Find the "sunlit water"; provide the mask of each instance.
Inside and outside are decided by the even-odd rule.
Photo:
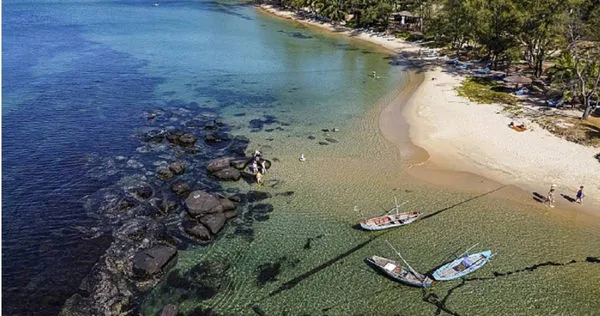
[[[96,224],[85,207],[85,197],[115,184],[124,177],[153,171],[158,160],[169,159],[140,153],[136,130],[146,123],[146,110],[191,108],[209,110],[229,125],[233,135],[246,135],[251,141],[248,153],[259,148],[274,164],[261,188],[244,182],[222,184],[225,192],[257,190],[270,193],[273,197],[251,204],[270,203],[274,211],[256,219],[246,205],[214,244],[180,250],[177,265],[143,301],[140,312],[153,316],[167,303],[179,303],[184,314],[207,309],[223,315],[282,314],[435,314],[441,311],[463,315],[483,314],[594,315],[600,308],[600,264],[588,259],[600,257],[600,227],[579,215],[510,202],[497,195],[496,187],[481,187],[477,192],[462,192],[425,185],[404,174],[408,165],[395,146],[386,142],[377,131],[378,110],[398,96],[407,80],[405,69],[388,64],[388,56],[374,47],[263,15],[252,7],[220,2],[196,1],[161,2],[157,8],[145,1],[63,1],[47,2],[3,1],[3,172],[2,179],[3,313],[14,315],[55,315],[111,241],[111,228],[103,227],[99,237],[87,241],[86,227]],[[461,281],[440,283],[425,291],[394,283],[367,266],[363,259],[372,255],[396,257],[385,241],[390,241],[416,269],[426,273],[478,242],[477,250],[491,249],[498,254],[485,267]],[[352,227],[363,217],[382,213],[392,205],[394,197],[410,208],[434,215],[412,225],[386,232],[363,232]],[[239,224],[250,222],[252,232],[239,233]],[[144,166],[133,168],[123,162],[131,158]],[[376,81],[368,76],[373,69],[381,76]],[[308,158],[303,164],[297,160],[301,153]]]

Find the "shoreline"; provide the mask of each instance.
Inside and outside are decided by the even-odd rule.
[[[537,203],[541,209],[545,206],[534,200],[545,197],[551,184],[557,184],[555,209],[583,210],[588,214],[599,216],[600,202],[600,168],[594,169],[594,153],[599,153],[600,149],[576,144],[557,137],[530,121],[526,121],[532,129],[519,134],[506,126],[512,120],[502,112],[502,104],[479,104],[458,96],[455,89],[467,76],[448,71],[438,61],[423,67],[420,82],[416,88],[382,108],[378,126],[383,137],[397,146],[403,156],[417,148],[415,157],[421,158],[409,172],[412,176],[433,184],[450,186],[458,189],[477,190],[475,183],[490,181],[519,188],[516,199],[524,203]],[[257,9],[272,15],[374,44],[398,55],[420,53],[422,47],[406,41],[373,35],[324,22],[297,18],[294,12],[282,10],[270,5],[259,5]],[[574,197],[579,185],[584,185],[586,197],[583,206],[568,201]],[[397,135],[401,131],[409,130],[407,138]],[[391,124],[399,120],[403,124]],[[416,61],[427,61],[423,58]]]

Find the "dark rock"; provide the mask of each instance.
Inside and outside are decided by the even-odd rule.
[[[185,169],[185,164],[182,162],[174,162],[169,165],[169,168],[174,174],[179,175],[184,173]]]
[[[227,169],[220,170],[212,174],[214,176],[220,180],[229,181],[237,181],[241,178],[241,174],[239,170],[234,168],[225,168]]]
[[[218,233],[221,230],[224,225],[226,221],[226,217],[225,216],[222,212],[217,212],[219,213],[214,213],[205,215],[200,218],[199,221],[203,224],[214,234]]]
[[[338,140],[337,140],[333,138],[325,138],[325,140],[331,143],[338,143]]]
[[[320,130],[323,132],[328,132],[331,130],[327,128],[324,128]]]
[[[231,158],[227,157],[222,157],[224,158],[217,158],[210,161],[206,169],[210,172],[214,172],[228,168],[231,166]]]
[[[245,200],[243,199],[245,198],[243,194],[239,194],[239,193],[234,195],[230,197],[229,196],[229,201],[230,200],[236,203],[239,203]]]
[[[214,120],[210,120],[212,121],[207,122],[204,127],[204,129],[208,130],[212,130],[217,128],[217,126]]]
[[[185,201],[185,203],[188,213],[193,217],[197,217],[209,213],[221,212],[223,209],[219,198],[203,191],[193,191],[188,197]]]
[[[187,216],[182,222],[182,226],[185,232],[201,241],[206,242],[212,242],[213,238],[208,228],[202,224],[194,220],[190,219]]]
[[[259,271],[256,281],[259,286],[263,286],[268,282],[273,282],[277,280],[277,276],[281,273],[281,262],[270,262],[261,265],[258,267]]]
[[[129,197],[125,197],[118,201],[117,206],[118,210],[121,211],[126,211],[131,209],[138,205],[138,202],[133,199],[134,198]]]
[[[177,316],[177,315],[179,311],[178,305],[174,304],[167,304],[162,310],[160,314],[160,316]]]
[[[167,133],[166,137],[169,142],[174,144],[178,144],[179,143],[179,139],[183,134],[184,136],[184,132],[180,130],[172,130]]]
[[[239,170],[244,170],[252,160],[252,158],[238,158],[240,159],[235,159],[230,162],[231,166]]]
[[[130,189],[129,188],[130,193],[138,199],[141,200],[147,200],[154,196],[154,191],[152,187],[150,185],[146,184],[140,184]]]
[[[270,198],[273,196],[271,194],[267,192],[253,191],[249,191],[246,195],[246,200],[251,203],[258,201],[264,200],[265,199]]]
[[[237,215],[237,213],[235,209],[233,210],[228,210],[223,212],[223,213],[226,218],[226,219],[230,219],[236,217]]]
[[[228,199],[224,198],[223,198],[218,201],[220,202],[222,207],[222,211],[226,211],[233,210],[237,207],[236,206],[234,202]]]
[[[165,136],[165,131],[161,129],[152,129],[150,130],[145,132],[142,136],[143,141],[150,142],[161,142],[164,140]]]
[[[254,119],[249,122],[249,126],[252,131],[258,131],[262,130],[263,126],[264,126],[264,122],[262,120],[258,119]]]
[[[173,182],[171,185],[171,191],[179,197],[183,198],[187,198],[187,197],[191,191],[191,190],[190,186],[185,183],[181,182]]]
[[[176,258],[177,250],[171,247],[162,245],[159,245],[152,248],[140,251],[133,258],[133,271],[136,276],[145,278],[153,276],[163,271],[163,270],[172,259]]]
[[[263,203],[259,203],[254,205],[249,206],[249,209],[254,213],[268,213],[273,211],[274,209],[272,205],[271,204]]]
[[[159,168],[157,171],[157,176],[161,179],[166,181],[170,181],[173,177],[173,172],[167,168]]]
[[[223,133],[214,132],[212,133],[206,134],[204,138],[206,143],[210,145],[221,143],[221,142],[229,140],[229,136],[227,134]]]
[[[178,202],[175,201],[170,199],[163,199],[159,205],[159,209],[165,214],[171,213],[173,210],[177,209],[178,205]],[[183,195],[182,198],[188,197],[187,196],[187,195],[184,197]]]
[[[197,139],[197,138],[195,135],[187,133],[185,133],[179,137],[178,142],[182,147],[190,147],[194,145]]]
[[[329,143],[325,141],[319,141],[318,144],[321,145],[329,145]]]
[[[311,135],[307,137],[309,138],[307,139],[314,140],[316,139],[316,136]]]

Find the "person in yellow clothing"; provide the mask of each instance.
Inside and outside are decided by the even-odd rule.
[[[256,180],[257,184],[262,184],[263,182],[263,174],[260,172],[256,172],[255,175]]]

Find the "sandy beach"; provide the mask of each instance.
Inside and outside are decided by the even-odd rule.
[[[511,120],[502,110],[504,106],[497,104],[479,104],[458,96],[455,88],[467,77],[447,69],[442,60],[428,66],[421,84],[412,95],[406,104],[393,103],[383,110],[383,114],[408,121],[410,141],[428,152],[429,158],[417,168],[429,170],[449,170],[471,173],[508,185],[514,185],[533,195],[545,196],[552,184],[557,184],[556,209],[570,208],[576,204],[568,200],[574,198],[579,185],[584,185],[586,198],[582,208],[596,215],[600,215],[600,168],[594,155],[599,153],[600,149],[581,145],[556,137],[534,123],[522,119],[530,129],[521,133],[507,127]],[[373,43],[399,54],[420,52],[424,50],[418,45],[397,39],[355,31],[308,19],[297,20],[293,12],[280,10],[264,5],[260,8],[273,14]],[[385,138],[395,143],[397,128],[392,124],[380,124],[380,129]],[[406,146],[401,140],[397,146]]]

